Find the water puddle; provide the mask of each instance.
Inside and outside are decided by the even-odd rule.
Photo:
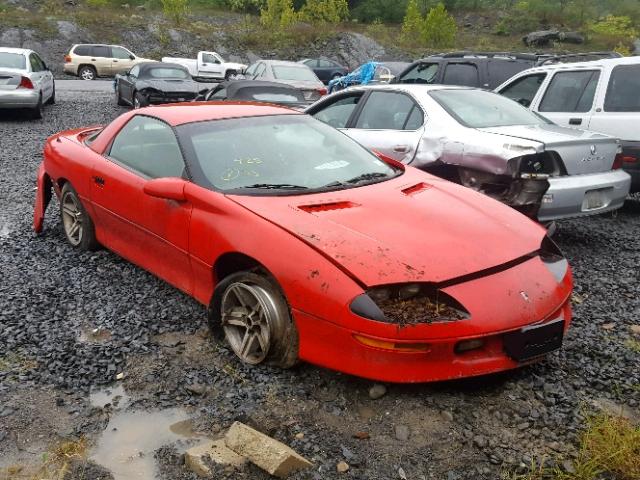
[[[129,399],[121,386],[94,392],[90,396],[91,404],[101,407],[110,403],[115,409],[111,415],[109,423],[99,438],[90,454],[90,459],[110,470],[115,480],[154,480],[158,477],[154,452],[162,446],[174,445],[180,453],[198,442],[201,437],[194,432],[193,425],[186,412],[178,408],[155,411],[125,411]]]
[[[83,343],[102,343],[111,340],[112,336],[110,331],[106,329],[100,327],[96,328],[88,327],[83,327],[80,332],[78,340]]]

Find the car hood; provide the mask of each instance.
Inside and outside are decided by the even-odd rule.
[[[502,265],[538,250],[545,233],[544,229],[519,213],[481,194],[409,167],[403,176],[384,182],[340,191],[294,196],[245,196],[229,195],[230,199],[289,232],[323,254],[366,286],[416,281],[442,282]]]
[[[142,80],[138,81],[137,86],[138,89],[145,88],[153,88],[160,91],[169,92],[187,92],[189,93],[198,92],[199,88],[197,83],[191,80],[181,80],[179,79],[173,80],[167,79],[169,80]]]
[[[554,124],[543,124],[539,125],[521,125],[483,128],[477,130],[485,132],[539,142],[548,145],[591,143],[615,143],[615,139],[610,136],[579,129],[564,127]]]

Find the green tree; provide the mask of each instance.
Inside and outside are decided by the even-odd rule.
[[[260,10],[265,7],[266,1],[264,0],[228,0],[228,4],[232,10],[243,12],[252,13],[260,13]]]
[[[296,14],[293,7],[292,0],[267,0],[265,8],[261,9],[260,21],[265,27],[275,29],[282,30],[296,21]]]
[[[330,24],[335,25],[348,18],[349,14],[349,10],[347,0],[307,0],[299,12],[300,19],[313,24]]]
[[[163,9],[164,16],[174,22],[178,26],[182,24],[187,15],[189,10],[188,6],[189,0],[161,0]]]
[[[427,45],[433,47],[448,47],[452,46],[455,40],[457,32],[457,26],[455,20],[447,11],[444,4],[440,3],[431,9],[428,14],[424,23],[424,33],[423,37]]]
[[[424,28],[424,20],[418,5],[418,0],[408,0],[407,7],[402,26],[401,35],[401,41],[405,43],[414,43],[420,39],[421,39]]]

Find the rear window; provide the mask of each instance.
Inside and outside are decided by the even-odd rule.
[[[26,69],[26,58],[24,55],[15,53],[0,52],[0,68],[21,69]]]
[[[177,68],[158,67],[147,70],[147,75],[149,78],[164,79],[188,79],[189,75],[187,71]]]
[[[479,86],[478,71],[476,65],[468,63],[451,63],[446,66],[442,83],[448,85],[470,86],[472,87]]]
[[[600,72],[596,70],[584,70],[580,71],[569,71],[556,73],[550,83],[540,104],[539,112],[587,112],[591,110],[598,81]]]
[[[482,90],[472,89],[447,89],[428,92],[441,106],[461,124],[473,128],[482,128],[521,125],[539,125],[547,123],[544,119],[515,102],[498,94]]]
[[[285,103],[301,103],[306,102],[301,91],[286,89],[280,89],[273,87],[248,87],[240,89],[236,92],[235,99],[242,100],[250,100],[262,102]]]
[[[421,83],[427,84],[434,83],[439,66],[439,63],[419,63],[400,78],[399,83]]]
[[[319,81],[318,80],[314,73],[308,67],[296,66],[288,66],[276,65],[272,67],[274,76],[276,79],[285,80],[315,81]]]
[[[91,49],[92,47],[88,45],[79,45],[77,46],[76,46],[73,52],[75,55],[82,56],[91,56]]]
[[[604,110],[614,112],[640,112],[640,64],[636,65],[620,65],[615,67],[612,72],[609,83],[605,99]]]

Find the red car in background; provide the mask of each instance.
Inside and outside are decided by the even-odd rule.
[[[52,189],[60,201],[60,212],[66,238],[73,247],[90,250],[102,245],[146,269],[208,306],[213,329],[223,332],[233,351],[247,364],[267,362],[287,368],[302,360],[351,374],[384,381],[417,382],[473,376],[514,368],[537,360],[560,346],[571,319],[570,302],[572,280],[569,265],[544,229],[510,208],[485,196],[384,157],[375,156],[342,133],[306,115],[275,106],[224,102],[186,104],[145,108],[124,114],[103,128],[88,128],[59,133],[48,139],[39,171],[34,223],[40,233]]]

